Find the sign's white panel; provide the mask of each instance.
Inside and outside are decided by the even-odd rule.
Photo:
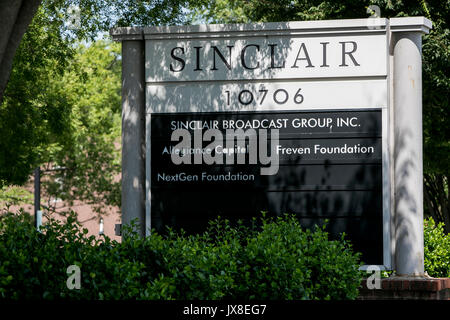
[[[387,46],[385,34],[344,35],[295,37],[290,36],[239,38],[234,38],[175,40],[146,40],[146,81],[151,83],[173,81],[212,81],[254,79],[296,79],[319,78],[387,76]]]
[[[147,84],[147,113],[200,112],[270,110],[283,110],[348,109],[360,109],[385,107],[387,102],[387,87],[386,80],[334,81],[323,81],[295,82],[291,81],[273,82],[264,81],[260,82],[204,83],[200,86],[194,83]]]

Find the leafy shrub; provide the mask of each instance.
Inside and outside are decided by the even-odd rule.
[[[428,274],[433,277],[450,277],[450,235],[444,233],[444,225],[442,222],[436,225],[435,221],[430,217],[424,221],[424,267]]]
[[[241,285],[238,297],[262,299],[353,299],[357,297],[360,280],[358,269],[360,254],[351,252],[351,245],[343,239],[339,241],[330,241],[324,229],[316,227],[313,231],[308,229],[303,230],[295,217],[287,216],[273,221],[264,221],[261,231],[249,238],[243,252],[243,259],[244,263],[239,274],[244,276],[240,281]]]
[[[234,299],[356,299],[361,277],[359,270],[359,254],[353,253],[350,244],[344,240],[330,241],[326,232],[321,227],[314,230],[303,230],[294,217],[287,216],[273,220],[265,220],[250,227],[240,225],[233,227],[226,221],[214,221],[204,234],[187,235],[170,231],[166,237],[153,233],[151,237],[141,238],[129,228],[121,243],[110,240],[107,236],[100,239],[87,236],[76,220],[74,214],[69,215],[65,224],[51,219],[38,233],[34,228],[30,216],[24,213],[19,215],[7,214],[0,217],[0,297],[14,299]],[[66,270],[69,265],[78,265],[81,271],[81,290],[69,290],[66,285],[68,277]]]
[[[141,264],[132,262],[116,253],[118,248],[108,237],[101,241],[92,236],[86,237],[87,230],[80,227],[72,213],[64,224],[58,221],[52,220],[41,228],[42,234],[34,229],[31,216],[24,213],[19,215],[9,214],[1,216],[0,223],[0,297],[14,299],[48,299],[71,298],[79,299],[120,298],[131,297],[137,290],[138,283],[136,275]],[[66,270],[69,265],[78,265],[81,270],[81,290],[69,290],[66,285],[67,277]]]

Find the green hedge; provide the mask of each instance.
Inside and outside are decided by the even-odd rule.
[[[445,233],[443,223],[436,224],[431,217],[424,221],[424,267],[428,274],[433,277],[450,277],[450,235]]]
[[[65,224],[52,220],[42,228],[41,234],[34,230],[30,216],[24,214],[14,215],[8,214],[0,218],[0,297],[10,299],[32,298],[36,299],[353,299],[357,297],[362,274],[358,271],[360,254],[353,252],[350,244],[346,240],[330,241],[323,227],[311,231],[302,229],[295,218],[287,216],[273,220],[265,220],[250,227],[240,225],[233,227],[225,221],[214,221],[204,234],[187,236],[170,231],[166,237],[153,233],[151,237],[141,239],[129,230],[121,244],[104,236],[101,240],[86,236],[87,231],[82,229],[72,213]],[[66,285],[68,277],[66,270],[69,265],[78,265],[81,271],[81,289],[69,290]]]

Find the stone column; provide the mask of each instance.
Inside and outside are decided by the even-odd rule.
[[[394,214],[395,236],[396,243],[395,247],[394,266],[397,276],[424,276],[423,209],[423,163],[422,140],[422,67],[421,50],[423,33],[428,33],[431,28],[431,22],[423,17],[413,17],[409,18],[390,18],[390,26],[392,34],[393,64],[393,77],[394,137],[394,192],[395,210]]]
[[[114,40],[118,40],[122,41],[122,209],[122,225],[129,225],[131,221],[137,220],[138,226],[137,231],[141,236],[145,236],[145,69],[144,42],[140,28],[118,28],[111,31]]]

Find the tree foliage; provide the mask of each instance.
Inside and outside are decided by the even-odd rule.
[[[10,211],[11,206],[16,206],[25,204],[31,202],[33,198],[33,194],[27,190],[21,187],[17,186],[6,186],[0,189],[0,214],[6,213]]]
[[[35,167],[49,164],[67,168],[54,176],[46,186],[48,192],[61,198],[86,200],[97,203],[118,204],[120,199],[117,181],[112,178],[120,170],[116,148],[120,134],[120,91],[120,81],[119,46],[103,43],[77,49],[82,41],[90,43],[113,26],[142,25],[180,24],[186,21],[186,15],[182,13],[187,2],[182,0],[135,1],[101,0],[43,0],[15,54],[10,77],[0,105],[0,185],[24,185]],[[4,20],[5,27],[16,19]]]
[[[113,26],[146,25],[178,24],[186,22],[185,8],[189,0],[56,0],[0,0],[0,18],[2,29],[0,36],[0,103],[2,100],[5,88],[8,82],[15,54],[21,40],[39,6],[41,11],[47,19],[46,26],[57,26],[61,35],[66,39],[94,39],[98,33],[106,31]]]
[[[24,36],[15,56],[13,67],[8,85],[5,92],[3,102],[0,106],[0,159],[0,184],[23,184],[27,179],[33,168],[48,160],[45,148],[52,143],[63,143],[61,137],[69,122],[68,113],[70,106],[52,91],[48,84],[54,77],[62,75],[68,64],[69,57],[73,55],[74,51],[70,44],[59,36],[60,29],[58,24],[48,24],[44,10],[40,9]]]
[[[79,45],[77,52],[63,76],[52,79],[49,84],[54,94],[71,106],[68,116],[69,120],[61,138],[65,142],[48,145],[48,156],[52,166],[62,167],[66,170],[57,170],[52,179],[46,181],[45,186],[49,194],[64,200],[82,200],[100,210],[104,205],[120,205],[120,182],[117,178],[120,172],[120,152],[121,112],[120,81],[121,73],[120,44],[99,40],[89,46]]]
[[[0,179],[3,183],[20,185],[26,182],[35,166],[42,166],[46,169],[53,167],[62,167],[67,169],[52,174],[52,179],[43,179],[46,192],[51,196],[68,200],[76,199],[95,204],[99,208],[105,204],[116,205],[120,203],[119,181],[113,179],[120,173],[120,161],[118,145],[120,145],[120,45],[99,40],[88,47],[75,43],[73,39],[63,37],[60,23],[49,23],[45,8],[40,8],[24,37],[15,57],[14,65],[3,102],[0,106],[0,133],[2,137],[0,141]],[[46,207],[51,209],[50,200]]]

